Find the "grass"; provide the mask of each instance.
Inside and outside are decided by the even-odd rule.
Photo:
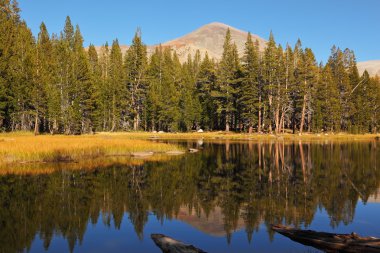
[[[177,145],[152,141],[152,139],[165,140],[196,140],[203,139],[211,142],[240,141],[254,141],[273,142],[277,141],[292,142],[298,141],[313,142],[341,142],[364,141],[373,141],[380,136],[373,134],[366,134],[358,135],[342,133],[314,134],[307,133],[302,135],[295,135],[287,133],[279,135],[267,134],[255,134],[216,132],[192,133],[151,133],[147,132],[111,133],[98,133],[94,135],[69,136],[63,135],[43,135],[35,136],[31,133],[27,132],[16,132],[0,134],[0,174],[11,173],[25,174],[36,173],[47,173],[61,168],[70,169],[77,169],[102,167],[114,164],[131,164],[142,163],[143,160],[130,157],[133,152],[154,152],[155,156],[143,158],[146,160],[160,160],[169,159],[164,153],[171,151],[183,150],[183,148]]]
[[[112,156],[128,156],[134,152],[150,151],[156,153],[163,153],[169,151],[182,149],[176,145],[154,142],[146,140],[129,138],[128,135],[119,134],[115,135],[107,135],[103,134],[95,135],[70,136],[58,135],[45,135],[35,136],[29,133],[10,133],[10,134],[0,134],[0,164],[19,162],[25,163],[36,162],[66,162],[79,161],[83,159],[91,159],[99,157]]]
[[[113,136],[124,136],[130,139],[167,139],[190,140],[194,139],[219,140],[229,140],[272,141],[278,140],[291,141],[338,141],[366,141],[375,140],[376,137],[380,138],[380,135],[372,134],[359,134],[337,133],[322,133],[318,134],[310,133],[305,133],[301,135],[297,134],[292,134],[288,133],[276,135],[274,134],[259,134],[255,133],[251,134],[244,133],[224,132],[220,131],[218,132],[209,132],[199,133],[195,132],[187,133],[160,133],[138,132],[112,133],[100,133],[100,135]]]

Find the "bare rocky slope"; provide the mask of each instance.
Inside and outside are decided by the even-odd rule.
[[[357,64],[360,75],[361,74],[366,70],[367,70],[370,76],[376,76],[376,75],[380,77],[380,60],[370,60],[372,61],[358,62]]]
[[[247,39],[248,33],[224,24],[215,22],[204,26],[182,37],[163,43],[162,46],[171,48],[177,52],[181,61],[186,61],[188,54],[194,55],[198,49],[203,57],[207,51],[210,57],[218,60],[221,58],[223,51],[223,45],[226,33],[228,28],[230,29],[232,41],[237,45],[238,50],[241,55],[244,51],[245,43]],[[252,34],[253,41],[258,40],[260,49],[263,50],[266,44],[266,40],[254,34]]]
[[[239,53],[242,54],[244,50],[245,43],[247,39],[248,33],[224,24],[216,22],[206,25],[184,36],[167,42],[161,43],[162,47],[169,47],[177,52],[178,55],[181,62],[186,61],[189,54],[194,56],[196,51],[199,50],[203,58],[207,50],[209,57],[219,60],[222,56],[224,39],[228,28],[230,29],[232,41],[236,43]],[[267,41],[255,34],[252,34],[253,41],[258,40],[260,49],[264,49]],[[151,55],[159,44],[148,46],[147,50],[149,55]],[[123,55],[128,49],[128,45],[120,45]],[[96,49],[100,55],[101,47],[97,45]]]

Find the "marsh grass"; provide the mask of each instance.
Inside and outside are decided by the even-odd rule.
[[[112,133],[100,133],[100,135],[107,136],[124,136],[130,139],[152,139],[163,140],[167,139],[190,140],[206,139],[207,140],[223,140],[262,141],[282,141],[282,140],[291,142],[296,141],[304,141],[308,142],[319,141],[334,141],[338,142],[340,141],[344,142],[351,141],[375,141],[375,138],[380,136],[379,134],[359,134],[337,133],[305,133],[301,135],[288,133],[276,135],[274,134],[262,134],[252,133],[254,134],[227,132],[220,131],[218,132],[209,132],[199,133],[195,132],[185,133],[160,133],[138,132]]]
[[[94,135],[72,136],[55,135],[55,136],[46,135],[34,136],[28,133],[13,133],[11,134],[4,134],[0,135],[0,158],[0,164],[8,163],[57,162],[74,162],[101,157],[112,156],[128,156],[134,152],[150,151],[156,153],[162,153],[174,150],[182,149],[177,145],[153,142],[148,140],[136,139],[129,138],[128,135]]]
[[[325,134],[307,134],[302,135],[284,134],[279,135],[263,134],[228,133],[222,132],[188,133],[164,133],[160,134],[156,133],[141,132],[119,133],[99,133],[95,135],[70,136],[62,135],[45,135],[35,136],[31,133],[25,132],[15,132],[17,133],[0,134],[0,174],[9,173],[27,174],[34,173],[46,173],[54,171],[58,169],[88,169],[107,166],[111,164],[137,164],[149,160],[159,160],[169,159],[164,153],[171,151],[184,151],[184,148],[174,144],[168,143],[164,143],[164,140],[196,140],[203,139],[215,143],[238,142],[275,142],[279,141],[284,142],[313,142],[318,143],[374,141],[379,140],[379,135],[369,134],[360,135],[344,134],[345,133],[335,134],[331,133]],[[154,152],[155,155],[151,157],[139,158],[131,158],[132,152]]]

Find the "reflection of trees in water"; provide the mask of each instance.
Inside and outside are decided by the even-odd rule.
[[[30,176],[19,176],[11,175],[0,177],[0,225],[0,252],[14,252],[30,247],[35,235],[42,237],[46,250],[55,234],[59,234],[66,238],[71,250],[82,241],[89,222],[96,224],[100,216],[106,226],[113,226],[118,230],[122,225],[122,219],[126,212],[139,238],[143,238],[143,229],[148,220],[148,212],[153,212],[159,220],[172,219],[178,215],[180,208],[185,206],[190,210],[194,210],[199,214],[210,215],[216,207],[220,207],[224,218],[223,222],[228,241],[230,241],[232,232],[237,229],[239,220],[244,219],[248,240],[251,240],[253,233],[259,229],[260,224],[285,223],[298,226],[310,224],[317,209],[323,207],[328,212],[332,226],[336,226],[341,222],[347,224],[353,220],[355,208],[360,196],[364,201],[379,187],[380,173],[377,169],[377,157],[380,157],[375,143],[327,144],[285,144],[281,142],[266,144],[261,143],[235,144],[231,142],[226,145],[218,144],[204,144],[205,148],[202,152],[185,156],[180,159],[167,162],[153,162],[140,166],[117,166],[89,171],[63,171],[48,175]]]

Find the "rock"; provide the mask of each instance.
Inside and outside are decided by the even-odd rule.
[[[196,132],[201,133],[205,132],[201,129],[200,129]]]
[[[189,152],[191,153],[195,153],[199,151],[198,149],[193,148],[189,148]]]
[[[151,152],[134,152],[130,154],[134,157],[144,157],[151,156],[155,153]]]
[[[157,133],[157,131],[152,131],[152,133]]]
[[[159,131],[158,134],[162,134],[166,132],[163,131]]]

